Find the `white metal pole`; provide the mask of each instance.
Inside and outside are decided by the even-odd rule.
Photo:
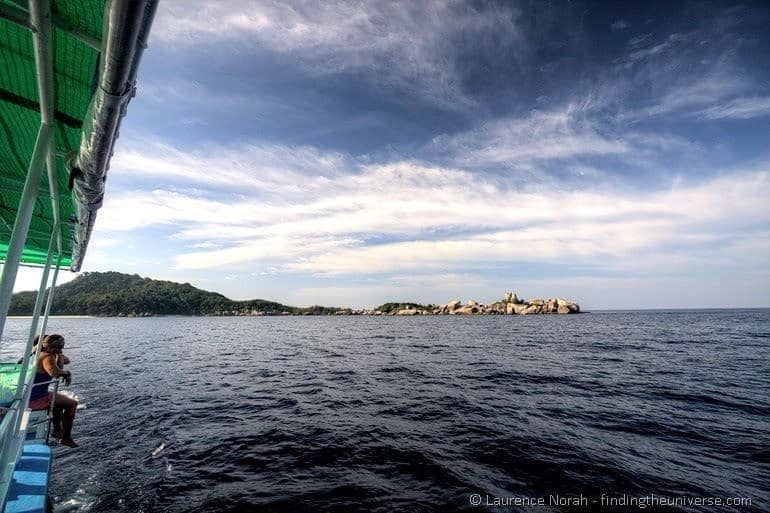
[[[54,244],[56,240],[56,230],[54,230],[50,238],[47,259],[44,267],[33,313],[33,317],[23,355],[21,367],[11,411],[6,415],[10,416],[8,429],[0,443],[0,476],[10,475],[8,465],[15,464],[17,456],[25,435],[19,432],[30,394],[31,386],[26,386],[26,378],[31,358],[31,348],[39,317],[42,306],[42,301],[47,285],[50,268],[52,260]],[[4,504],[7,488],[6,483],[2,483],[2,489],[3,495],[0,500]]]
[[[33,27],[32,33],[34,46],[41,117],[42,123],[54,125],[55,121],[54,113],[55,107],[52,37],[52,20],[50,4],[50,0],[29,0],[30,21]]]
[[[52,306],[55,288],[61,263],[61,257],[60,253],[57,257],[57,261],[50,287],[49,291],[44,315],[43,320],[39,334],[41,340],[46,331],[47,327],[47,323]]]
[[[51,10],[49,0],[29,0],[30,23],[32,30],[38,85],[41,120],[41,124],[28,170],[9,245],[5,263],[0,280],[0,343],[3,334],[17,273],[39,189],[43,167],[53,144],[54,112],[55,98],[54,94]]]
[[[54,247],[56,240],[56,226],[51,235],[49,245],[47,258],[43,270],[41,281],[33,311],[32,319],[22,360],[21,370],[19,376],[15,399],[21,399],[26,396],[24,386],[31,357],[31,353],[34,337],[37,332],[37,328],[45,294],[47,288],[49,273],[53,257]],[[26,403],[22,401],[22,406],[26,408]]]
[[[56,231],[57,253],[61,256],[62,250],[62,245],[61,228],[59,204],[57,175],[54,151],[55,140],[52,137],[52,140],[46,160],[47,171],[49,186],[49,193],[53,215],[54,224]]]
[[[1,341],[8,312],[18,269],[20,263],[40,184],[41,177],[52,134],[52,125],[43,123],[40,128],[31,160],[7,252],[6,259],[0,279],[0,341]]]
[[[26,380],[30,362],[32,360],[31,349],[39,318],[46,289],[54,251],[54,247],[56,240],[57,226],[54,226],[49,243],[48,253],[35,304],[32,321],[24,354],[16,391],[15,402],[17,407],[7,444],[3,449],[7,454],[2,455],[6,458],[19,452],[26,436],[26,432],[21,432],[21,426],[31,393],[33,379]],[[12,450],[15,446],[16,450]]]

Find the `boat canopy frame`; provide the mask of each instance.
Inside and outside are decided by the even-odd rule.
[[[32,232],[39,234],[50,231],[58,219],[61,233],[60,251],[63,265],[76,272],[81,268],[97,213],[103,202],[105,181],[120,123],[136,90],[136,76],[157,7],[157,0],[50,0],[42,2],[19,0],[0,0],[0,65],[8,71],[0,75],[0,260],[12,261],[9,257],[10,215],[19,209],[21,202],[18,190],[26,177],[27,165],[36,145],[30,137],[31,126],[44,123],[52,125],[51,143],[45,160],[49,171],[40,190],[57,190],[59,204],[48,207],[39,201],[32,216]],[[21,264],[43,265],[47,237],[38,236],[25,241]]]
[[[36,372],[39,344],[35,347],[34,342],[36,336],[40,341],[46,332],[47,324],[54,298],[54,293],[60,267],[60,257],[56,252],[56,232],[50,236],[49,249],[46,261],[42,269],[41,278],[21,361],[18,365],[18,375],[13,398],[4,415],[0,424],[0,511],[4,511],[16,464],[22,453],[26,436],[29,419],[28,406]],[[50,270],[54,266],[54,273],[49,285]],[[40,320],[44,301],[45,308],[41,324]],[[56,254],[55,267],[53,264]]]
[[[1,344],[19,265],[42,266],[41,280],[11,402],[5,407],[0,424],[0,511],[4,510],[13,471],[23,448],[29,414],[28,406],[37,360],[34,338],[45,333],[60,268],[65,267],[76,272],[81,268],[97,213],[103,202],[105,180],[121,121],[131,98],[135,95],[137,70],[157,7],[156,0],[0,0],[0,63],[8,72],[0,74],[0,260],[3,264],[0,280],[0,340]],[[5,213],[14,213],[13,227]],[[33,143],[30,139],[30,131],[37,132]],[[66,189],[72,194],[59,194]]]

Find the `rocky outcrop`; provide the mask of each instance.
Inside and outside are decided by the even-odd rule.
[[[422,311],[413,309],[399,311],[397,315],[416,315],[420,314],[435,315],[523,315],[546,314],[567,314],[580,313],[580,308],[578,304],[572,301],[561,298],[549,299],[534,299],[527,301],[520,298],[513,292],[509,292],[504,295],[503,300],[486,305],[470,299],[465,305],[459,300],[455,300]]]
[[[486,305],[473,299],[463,303],[459,300],[453,300],[445,304],[433,305],[423,305],[416,303],[388,303],[376,309],[357,310],[339,309],[339,315],[349,315],[353,314],[379,316],[385,315],[400,316],[433,315],[527,315],[550,314],[569,314],[580,313],[580,308],[578,304],[572,301],[561,298],[524,300],[520,298],[513,292],[507,292],[501,300]]]
[[[514,292],[508,292],[504,297],[503,302],[506,303],[510,303],[517,304],[522,302],[517,296]]]

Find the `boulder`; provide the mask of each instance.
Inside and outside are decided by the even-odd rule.
[[[456,309],[460,307],[462,301],[458,300],[454,300],[449,302],[446,306],[447,310],[451,311]]]
[[[483,308],[483,314],[496,314],[505,313],[505,308],[503,303],[499,302],[495,302]]]
[[[558,306],[558,313],[580,313],[580,308],[578,304],[572,301],[567,300],[562,298],[557,298],[556,302]]]
[[[507,303],[518,303],[522,302],[517,296],[517,294],[513,292],[509,292],[505,294],[503,301]]]
[[[532,305],[543,306],[547,303],[544,300],[540,299],[534,299],[530,301],[531,306]]]
[[[524,314],[526,310],[530,307],[530,305],[526,303],[521,303],[517,304],[511,305],[513,308],[513,313],[516,314]]]
[[[407,308],[409,309],[402,309],[397,311],[396,315],[419,315],[419,311],[417,309],[411,308]]]

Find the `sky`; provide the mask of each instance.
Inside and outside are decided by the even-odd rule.
[[[586,309],[770,306],[770,12],[767,2],[632,2],[318,1],[162,0],[139,74],[138,92],[123,123],[108,177],[107,194],[84,264],[84,271],[114,270],[185,282],[239,299],[266,298],[289,304],[371,307],[390,300],[442,303],[455,299],[491,302],[514,290],[523,298],[568,296]],[[36,288],[36,273],[25,269],[16,290]]]

